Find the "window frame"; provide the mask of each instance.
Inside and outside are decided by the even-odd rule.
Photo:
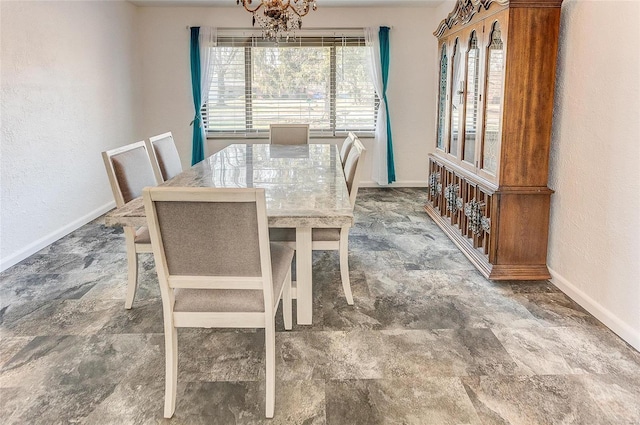
[[[337,128],[338,119],[337,92],[337,47],[358,46],[366,47],[363,29],[306,31],[303,35],[300,30],[293,40],[276,43],[262,38],[261,34],[252,31],[224,30],[218,29],[217,44],[210,48],[223,47],[244,47],[244,77],[245,91],[244,98],[245,120],[244,131],[212,130],[208,128],[209,115],[206,101],[201,110],[201,115],[207,139],[231,139],[235,138],[254,139],[269,138],[268,129],[253,129],[253,98],[252,87],[253,83],[252,66],[253,59],[252,48],[257,47],[303,47],[330,47],[329,80],[329,128],[320,130],[310,127],[310,136],[314,138],[327,138],[344,137],[350,132],[354,132],[360,137],[374,137],[380,101],[372,81],[374,104],[372,128],[366,129],[353,127]],[[209,99],[210,90],[203,94]]]

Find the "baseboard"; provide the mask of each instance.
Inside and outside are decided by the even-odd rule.
[[[380,185],[373,181],[361,181],[359,185],[360,188],[366,187],[369,188],[374,188],[397,187],[428,187],[428,183],[425,179],[425,181],[397,181],[391,184],[383,186],[384,185]]]
[[[640,331],[634,329],[596,301],[572,284],[553,269],[549,268],[552,278],[552,283],[568,296],[599,320],[620,337],[640,352]]]
[[[0,272],[5,270],[34,254],[54,242],[89,222],[111,210],[115,207],[115,202],[112,201],[75,220],[71,223],[30,244],[17,252],[5,258],[0,258]]]

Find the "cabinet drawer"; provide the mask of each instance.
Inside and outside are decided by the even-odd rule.
[[[488,261],[491,248],[491,232],[494,203],[493,192],[483,188],[477,183],[431,158],[429,165],[430,174],[429,179],[428,200],[431,208],[437,212],[460,236],[464,237],[472,248],[478,250]]]

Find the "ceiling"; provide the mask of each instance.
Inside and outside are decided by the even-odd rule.
[[[317,0],[318,7],[354,7],[377,6],[426,6],[435,7],[443,3],[446,0]],[[132,3],[139,6],[206,6],[229,7],[237,7],[236,0],[128,0]],[[258,0],[253,1],[257,3]]]

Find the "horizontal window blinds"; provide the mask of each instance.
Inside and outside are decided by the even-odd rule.
[[[364,37],[329,36],[299,37],[293,42],[274,44],[257,37],[235,36],[223,36],[218,38],[217,46],[213,48],[210,65],[213,77],[207,100],[202,112],[207,131],[211,134],[266,135],[270,123],[309,123],[313,136],[332,136],[345,131],[374,132],[378,102],[368,69],[368,52],[364,45]]]

